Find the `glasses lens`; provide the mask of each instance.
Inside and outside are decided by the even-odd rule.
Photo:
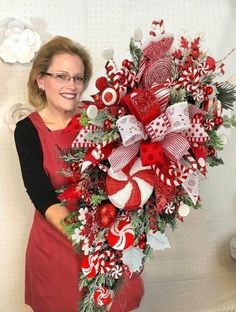
[[[70,75],[69,75],[65,73],[56,73],[55,75],[55,79],[59,82],[65,83],[66,82],[70,80]]]
[[[74,79],[76,84],[79,84],[84,83],[84,77],[82,76],[75,76]]]

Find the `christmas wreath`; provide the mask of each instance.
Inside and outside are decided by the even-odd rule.
[[[162,20],[153,21],[149,39],[142,42],[142,31],[136,30],[130,42],[130,53],[133,61],[124,59],[119,71],[113,59],[113,49],[105,48],[103,55],[107,61],[105,67],[107,76],[99,77],[96,81],[97,94],[92,95],[93,101],[85,101],[84,106],[71,122],[66,130],[77,127],[78,135],[74,141],[71,152],[62,155],[67,167],[62,173],[68,177],[68,184],[58,190],[59,198],[63,203],[68,200],[78,199],[78,207],[63,222],[65,231],[72,241],[76,251],[84,254],[79,286],[87,289],[79,311],[105,311],[105,306],[111,302],[124,277],[139,274],[153,251],[171,247],[165,232],[168,226],[174,230],[178,222],[182,222],[192,209],[198,209],[200,205],[199,189],[200,177],[206,175],[208,165],[215,166],[224,163],[218,154],[226,142],[226,137],[219,134],[218,129],[222,126],[231,127],[236,125],[235,117],[222,116],[225,110],[232,109],[236,96],[235,84],[225,81],[216,83],[215,78],[224,74],[224,64],[202,50],[200,36],[190,40],[182,36],[178,48],[173,47],[174,35],[165,33]]]

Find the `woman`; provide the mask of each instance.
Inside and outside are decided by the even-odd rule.
[[[89,54],[83,47],[67,38],[58,36],[41,47],[35,59],[29,76],[28,89],[30,103],[35,107],[36,111],[18,123],[15,132],[15,140],[20,162],[24,184],[27,192],[36,209],[27,247],[26,258],[25,301],[36,312],[78,312],[78,304],[81,294],[78,289],[78,276],[81,269],[81,256],[73,252],[72,244],[64,234],[61,222],[75,207],[72,202],[70,207],[62,206],[56,195],[55,190],[66,183],[65,177],[59,174],[64,165],[60,157],[62,151],[69,148],[77,135],[76,131],[64,131],[76,111],[80,97],[92,75],[92,67]],[[143,290],[141,280],[137,279],[126,283],[118,296],[114,300],[110,311],[115,312],[129,311],[138,306]],[[139,290],[130,294],[130,300],[123,300],[124,292],[138,286]],[[121,302],[126,302],[123,307],[119,308]]]

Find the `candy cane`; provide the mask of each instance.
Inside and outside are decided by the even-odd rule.
[[[151,36],[155,37],[157,35],[155,30],[157,29],[157,26],[159,26],[159,32],[160,34],[164,34],[165,32],[164,26],[164,22],[163,19],[159,19],[161,20],[154,20],[151,25],[152,29],[149,33]]]
[[[137,79],[138,83],[139,83],[143,75],[143,73],[145,69],[147,62],[147,58],[142,54],[139,66],[139,70],[137,74]]]
[[[184,155],[184,159],[186,159],[190,165],[190,167],[193,171],[197,170],[198,166],[196,161],[189,153]]]
[[[163,182],[170,186],[178,186],[182,184],[187,178],[190,171],[190,168],[184,167],[182,164],[181,166],[182,170],[181,171],[181,176],[176,179],[170,179],[170,178],[165,176],[165,174],[161,172],[159,167],[156,168],[155,171],[157,175],[160,179]]]
[[[119,135],[118,134],[116,135],[112,138],[111,138],[106,141],[104,141],[96,145],[96,146],[92,152],[93,153],[91,153],[94,158],[98,160],[99,160],[103,159],[104,155],[101,150],[104,147],[112,142],[113,142],[119,138]]]
[[[98,166],[100,169],[101,170],[104,172],[108,172],[108,167],[100,163],[99,162]]]
[[[108,272],[114,267],[115,261],[115,256],[114,252],[112,252],[108,250],[101,253],[98,258],[97,264],[98,268],[98,272],[104,274]]]
[[[113,72],[114,68],[110,63],[110,61],[107,61],[107,63],[105,65],[106,72],[108,77],[111,79],[113,78],[114,73]]]

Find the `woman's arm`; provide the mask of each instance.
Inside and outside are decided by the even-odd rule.
[[[43,152],[37,130],[32,123],[29,118],[25,118],[25,119],[17,123],[14,135],[16,147],[18,153],[22,175],[24,184],[27,192],[31,200],[35,207],[47,220],[50,223],[57,229],[63,233],[63,228],[60,221],[66,217],[70,212],[65,207],[60,205],[60,201],[57,197],[54,189],[47,174],[46,173],[43,166]]]

